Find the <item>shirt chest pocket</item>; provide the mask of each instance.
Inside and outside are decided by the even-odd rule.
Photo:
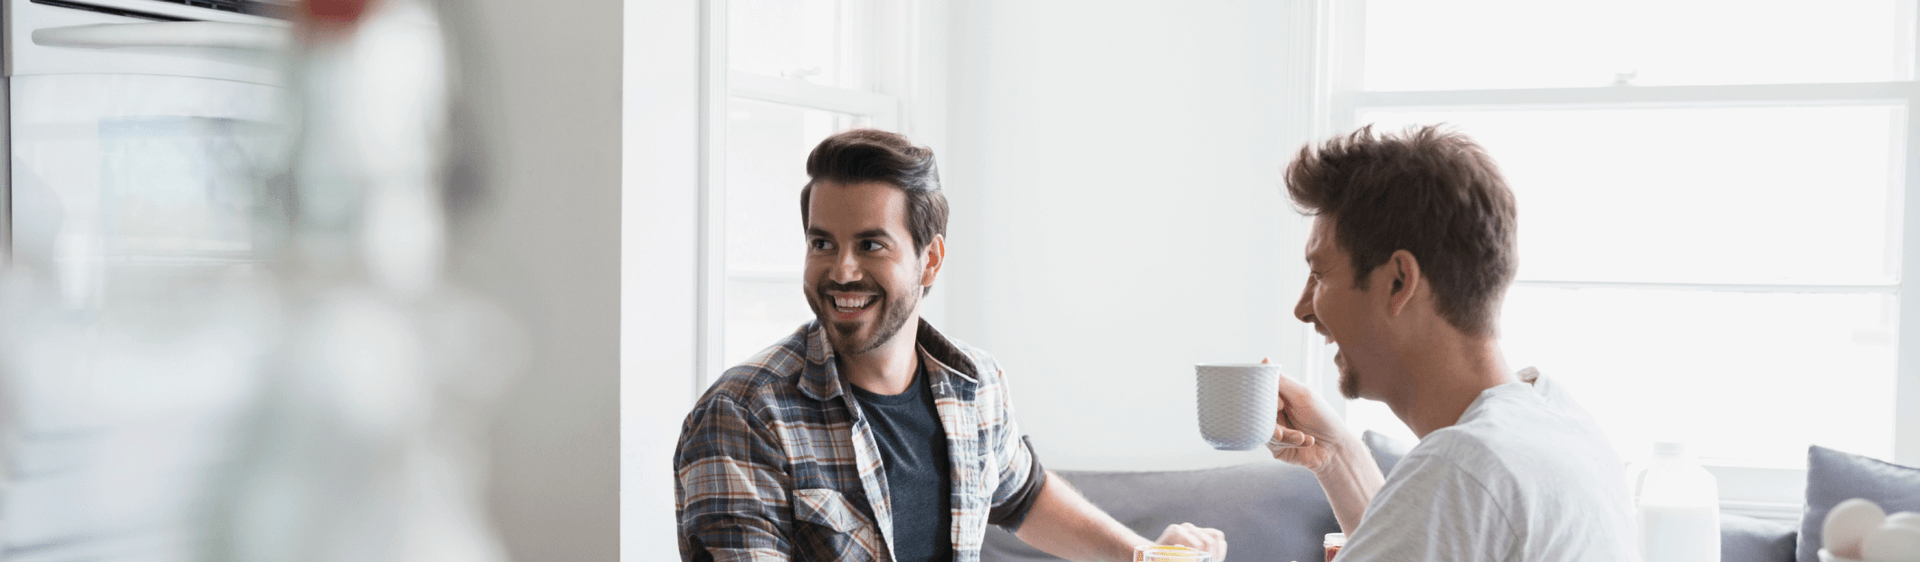
[[[796,526],[791,537],[792,546],[796,559],[845,560],[880,560],[885,547],[874,525],[839,492],[831,489],[816,488],[794,490],[792,505]]]

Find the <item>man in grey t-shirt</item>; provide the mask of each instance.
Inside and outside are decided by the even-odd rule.
[[[1384,401],[1422,440],[1384,479],[1357,437],[1303,386],[1283,381],[1281,415],[1269,446],[1276,458],[1314,470],[1349,540],[1338,561],[1474,561],[1636,560],[1634,525],[1622,464],[1595,423],[1560,386],[1530,368],[1514,374],[1505,364],[1495,333],[1502,299],[1516,272],[1516,215],[1514,198],[1491,159],[1466,136],[1432,127],[1414,127],[1402,133],[1377,135],[1368,128],[1302,150],[1286,171],[1287,192],[1301,212],[1316,217],[1305,250],[1311,274],[1294,313],[1336,345],[1342,395]]]

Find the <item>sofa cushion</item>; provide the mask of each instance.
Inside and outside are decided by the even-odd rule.
[[[1818,562],[1817,551],[1822,545],[1821,534],[1826,515],[1839,502],[1853,498],[1864,498],[1875,502],[1888,513],[1903,511],[1920,511],[1920,468],[1903,466],[1818,446],[1811,446],[1809,450],[1808,479],[1805,509],[1801,525],[1797,559],[1801,562]]]
[[[1169,525],[1185,522],[1223,530],[1229,543],[1229,560],[1321,560],[1323,535],[1341,531],[1324,494],[1310,471],[1278,461],[1264,461],[1217,469],[1151,472],[1057,471],[1058,475],[1104,511],[1134,531],[1152,540]],[[1059,560],[1027,545],[1000,527],[990,527],[982,551],[982,560],[1015,562]]]

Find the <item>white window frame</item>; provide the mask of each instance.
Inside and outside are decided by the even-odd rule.
[[[1644,288],[1739,292],[1796,293],[1869,293],[1900,297],[1909,281],[1920,283],[1920,197],[1910,196],[1920,192],[1920,109],[1920,81],[1845,83],[1504,89],[1432,91],[1363,91],[1366,0],[1316,0],[1314,17],[1306,19],[1317,37],[1317,65],[1311,79],[1316,82],[1314,139],[1354,129],[1362,111],[1424,109],[1615,109],[1896,104],[1903,106],[1907,127],[1904,174],[1903,231],[1896,239],[1902,263],[1898,282],[1863,285],[1770,285],[1517,281],[1515,286],[1574,288]],[[1778,521],[1798,522],[1804,500],[1806,470],[1703,462],[1719,481],[1723,511]],[[1898,331],[1894,448],[1893,462],[1920,467],[1920,298],[1899,298],[1898,325],[1917,328]],[[1332,360],[1315,341],[1309,344],[1308,372],[1322,392],[1337,392]],[[1917,57],[1910,51],[1904,61],[1910,68]],[[1916,18],[1911,4],[1903,15]],[[1920,68],[1910,75],[1920,79]],[[1334,405],[1344,413],[1346,404]]]
[[[865,32],[841,37],[845,50],[859,54],[857,59],[839,61],[844,65],[858,65],[860,88],[844,88],[811,83],[803,79],[770,76],[731,70],[728,55],[728,0],[703,0],[702,5],[700,145],[698,283],[695,392],[696,399],[729,367],[724,356],[726,287],[728,280],[797,280],[797,272],[731,271],[726,261],[726,167],[728,101],[734,97],[864,117],[869,127],[906,134],[917,142],[934,148],[937,155],[944,146],[944,65],[946,0],[852,0],[860,6],[841,15],[841,26]],[[944,299],[937,294],[922,304],[923,317],[940,317],[944,311]]]

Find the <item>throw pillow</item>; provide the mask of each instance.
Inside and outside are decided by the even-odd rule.
[[[1826,516],[1833,506],[1846,499],[1864,498],[1875,502],[1888,513],[1903,511],[1920,511],[1920,468],[1903,466],[1818,446],[1811,446],[1809,450],[1808,479],[1805,510],[1802,520],[1797,556],[1799,562],[1818,562],[1817,552],[1823,543],[1821,534]]]
[[[1383,475],[1389,475],[1399,460],[1407,454],[1411,447],[1398,440],[1367,429],[1363,434],[1363,442],[1368,448],[1373,458]]]

